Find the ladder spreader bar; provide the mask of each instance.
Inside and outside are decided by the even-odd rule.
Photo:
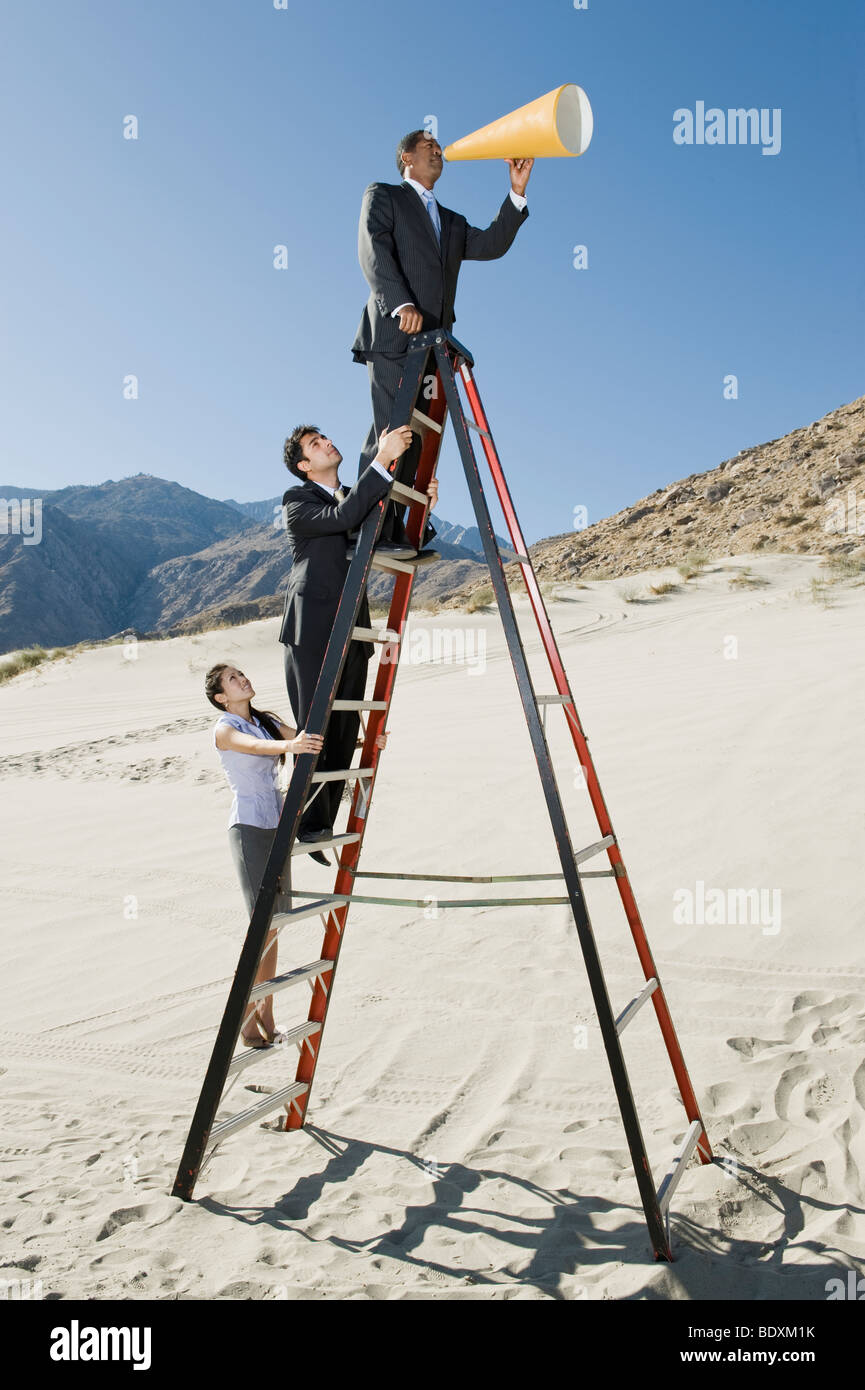
[[[516,898],[491,898],[442,900],[436,899],[434,903],[437,910],[465,908],[477,908],[507,906],[540,905],[548,906],[569,904],[569,897],[549,896],[532,896]],[[426,908],[431,905],[429,898],[416,899],[369,896],[352,893],[343,895],[342,902],[347,903]],[[304,895],[295,889],[299,896]]]
[[[403,881],[484,883],[545,881],[563,881],[564,877],[562,873],[548,873],[497,875],[463,875],[406,873],[365,870],[356,870],[354,878],[362,877]]]

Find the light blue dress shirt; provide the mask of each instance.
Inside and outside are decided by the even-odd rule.
[[[276,828],[279,820],[283,799],[278,784],[278,758],[216,748],[233,797],[228,825],[243,824],[268,829]],[[216,746],[216,729],[227,724],[243,733],[260,738],[269,739],[273,738],[257,721],[251,722],[235,714],[224,713],[213,727],[214,746]]]

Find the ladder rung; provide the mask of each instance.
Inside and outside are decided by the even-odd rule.
[[[657,1196],[660,1209],[662,1216],[667,1209],[673,1194],[684,1173],[688,1160],[697,1144],[700,1136],[703,1132],[703,1125],[698,1119],[691,1122],[679,1152],[674,1159],[672,1166],[661,1183]]]
[[[355,627],[352,633],[352,639],[357,641],[389,643],[399,643],[401,639],[400,634],[384,629],[379,629]]]
[[[254,1122],[259,1117],[302,1095],[309,1088],[305,1082],[295,1082],[272,1093],[247,1109],[213,1126],[210,1135],[211,1141],[218,1141]]]
[[[296,842],[291,851],[291,855],[309,854],[314,850],[320,850],[356,842],[361,838],[360,833],[343,833],[321,840]],[[338,901],[337,896],[331,894],[328,901]]]
[[[341,901],[333,895],[320,898],[306,906],[296,908],[284,913],[274,913],[271,920],[271,926],[282,928],[296,921],[329,912],[332,905]]]
[[[425,504],[430,500],[427,495],[405,484],[396,481],[391,484],[390,496]]]
[[[359,780],[373,776],[374,768],[353,768],[327,771],[313,774],[312,782],[317,783],[337,781]]]
[[[332,711],[344,711],[381,710],[383,711],[387,709],[387,703],[383,701],[344,699],[334,699],[332,706]]]
[[[394,570],[409,573],[413,573],[418,563],[423,563],[416,557],[412,559],[398,559],[386,557],[378,552],[374,552],[371,567],[388,571]]]
[[[658,987],[658,982],[657,978],[651,978],[647,983],[641,993],[633,999],[616,1019],[615,1024],[617,1033],[621,1034],[626,1026],[630,1023],[642,1006]]]
[[[601,840],[577,852],[575,856],[575,863],[579,865],[602,851],[609,846],[615,843],[615,837],[612,835],[608,835]]]
[[[480,426],[473,420],[464,415],[465,424],[470,428],[474,430],[483,437],[491,440],[491,434]]]
[[[506,547],[499,546],[498,549],[499,556],[505,561],[516,562],[523,564],[530,563],[530,557],[526,554],[520,554]]]
[[[252,1002],[269,994],[278,992],[306,980],[310,980],[332,971],[334,962],[330,960],[321,959],[308,965],[299,967],[257,985],[250,992],[249,1001]]]
[[[278,1045],[245,1048],[233,1057],[228,1068],[228,1075],[235,1075],[264,1056],[279,1052],[280,1047],[286,1047],[291,1044],[302,1043],[304,1039],[320,1031],[321,1027],[321,1022],[306,1022],[286,1032],[284,1040]]]
[[[536,696],[536,703],[540,705],[565,704],[573,704],[573,697],[569,695],[554,694],[556,695],[544,695]]]
[[[422,427],[426,429],[431,429],[440,434],[441,434],[443,429],[442,425],[435,421],[415,407],[412,413],[412,419],[419,421]]]

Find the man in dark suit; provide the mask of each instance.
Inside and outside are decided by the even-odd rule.
[[[511,189],[489,227],[483,230],[469,225],[465,217],[437,203],[432,190],[444,167],[441,146],[424,130],[411,131],[397,147],[397,166],[404,181],[398,185],[372,183],[364,193],[359,226],[358,255],[370,292],[352,348],[354,360],[368,365],[374,418],[360,459],[359,476],[375,456],[379,434],[388,424],[411,335],[439,327],[450,329],[455,320],[454,304],[459,271],[463,261],[499,259],[509,248],[528,213],[524,194],[534,160],[509,158]],[[390,503],[381,536],[392,543],[406,543],[402,508]],[[421,444],[417,438],[394,472],[397,481],[412,483]]]
[[[337,473],[343,457],[331,441],[314,425],[299,425],[284,443],[284,464],[301,482],[285,492],[282,501],[292,560],[279,639],[283,644],[286,688],[298,729],[304,729],[348,570],[348,531],[358,529],[369,512],[388,492],[393,480],[392,466],[411,444],[412,435],[408,426],[382,433],[376,455],[362,476],[350,489],[341,489]],[[317,771],[342,770],[352,765],[360,719],[356,712],[331,712]],[[330,838],[345,782],[320,782],[316,795],[302,817],[298,838],[307,841]],[[371,643],[351,641],[336,695],[344,700],[364,698],[368,662],[375,650]],[[372,625],[365,594],[358,614],[358,626]],[[428,490],[432,506],[437,502],[437,480],[433,479]]]

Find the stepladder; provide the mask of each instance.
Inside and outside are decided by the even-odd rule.
[[[435,473],[446,425],[453,428],[504,633],[559,860],[564,896],[557,899],[500,898],[496,903],[559,902],[569,905],[584,964],[654,1256],[671,1260],[670,1203],[691,1157],[710,1163],[712,1151],[660,979],[537,578],[479,392],[471,352],[444,330],[436,329],[412,338],[390,425],[409,424],[417,437],[413,478],[392,483],[390,499],[408,507],[406,526],[411,542],[420,547],[428,515],[428,486]],[[175,1179],[174,1194],[190,1200],[205,1156],[231,1135],[275,1111],[285,1113],[285,1130],[300,1129],[305,1123],[351,903],[407,901],[359,895],[360,859],[382,754],[378,743],[390,710],[419,562],[376,553],[386,498],[367,515],[356,542],[307,721],[307,733],[325,732],[332,711],[352,707],[361,714],[363,737],[358,764],[335,773],[316,773],[314,753],[296,758],[279,822]],[[653,1177],[625,1060],[621,1036],[650,1001],[687,1120],[683,1138],[660,1185]],[[239,1032],[257,1001],[269,993],[293,999],[303,983],[312,991],[306,1019],[286,1031],[284,1041],[297,1046],[299,1057],[294,1077],[239,1113],[217,1118],[232,1086],[247,1067],[262,1060],[261,1049],[237,1051]],[[296,856],[317,846],[296,842],[301,816],[323,777],[344,779],[352,790],[345,830],[318,846],[337,850],[339,859],[332,893],[311,894],[285,886]],[[644,986],[618,1014],[613,1010],[586,901],[583,876],[610,878],[615,883],[644,979]],[[547,712],[559,708],[578,759],[600,838],[581,849],[573,844],[547,737]],[[318,915],[325,929],[318,959],[254,984],[267,944],[294,923]],[[554,688],[553,693],[536,693],[504,565],[517,566]],[[340,701],[337,688],[352,641],[372,642],[379,652],[370,699]],[[373,568],[388,571],[394,582],[385,627],[358,627],[358,616]],[[502,545],[494,529],[474,440],[477,440],[510,543]],[[605,854],[608,868],[592,872],[581,866]],[[507,876],[485,876],[484,882],[514,880]],[[285,1057],[285,1047],[268,1050]]]

